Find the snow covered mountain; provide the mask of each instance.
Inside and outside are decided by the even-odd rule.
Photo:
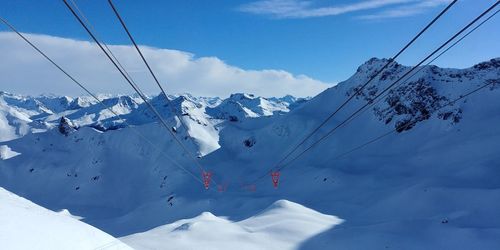
[[[76,106],[72,104],[75,99],[46,104],[36,98],[21,97],[3,93],[1,102],[2,150],[4,156],[0,162],[0,185],[47,208],[54,210],[67,209],[73,214],[84,217],[83,221],[124,240],[131,245],[150,247],[158,244],[155,240],[196,237],[212,227],[221,227],[220,237],[234,235],[240,237],[260,237],[261,230],[254,231],[243,222],[280,199],[286,199],[323,213],[335,216],[344,221],[305,236],[282,249],[373,249],[469,249],[495,249],[500,243],[500,219],[496,215],[500,208],[499,155],[500,141],[500,59],[493,59],[466,69],[447,69],[424,65],[414,77],[397,86],[373,106],[293,162],[287,164],[281,172],[279,188],[274,189],[268,171],[292,148],[386,63],[386,59],[371,59],[359,67],[352,77],[309,100],[261,98],[245,94],[236,94],[225,100],[201,98],[184,95],[171,100],[173,107],[188,126],[187,134],[171,115],[161,96],[151,98],[154,104],[173,126],[190,150],[200,157],[200,164],[213,173],[214,185],[208,190],[173,162],[179,164],[201,180],[200,170],[179,148],[172,139],[135,97],[112,97],[107,101],[134,127],[126,127],[100,107],[82,98]],[[411,68],[394,62],[310,140],[299,148],[300,152],[352,114]],[[349,154],[343,154],[393,129],[397,131]],[[256,227],[272,227],[277,220],[264,215]],[[271,231],[266,231],[268,243],[275,240],[278,247],[285,240]],[[488,82],[489,86],[456,102],[452,101]],[[172,230],[186,223],[187,230]],[[196,217],[207,210],[219,218],[206,214]],[[175,221],[195,217],[189,221]],[[218,249],[231,249],[220,245]]]
[[[218,106],[210,108],[206,111],[214,117],[221,119],[228,119],[231,121],[238,121],[250,117],[254,118],[264,116],[271,116],[275,114],[281,114],[291,111],[289,110],[307,99],[298,99],[290,96],[286,96],[282,98],[268,98],[256,97],[251,94],[233,94],[227,99],[221,102]]]
[[[38,133],[65,126],[67,130],[71,126],[75,130],[81,127],[91,127],[101,131],[114,130],[131,125],[138,126],[154,122],[156,119],[145,103],[138,96],[107,96],[103,95],[99,97],[105,105],[121,116],[128,123],[124,125],[122,120],[93,99],[87,96],[74,98],[65,96],[41,96],[35,97],[14,95],[6,92],[0,92],[0,142],[22,137],[29,133]],[[178,96],[170,96],[168,101],[161,95],[151,98],[151,103],[159,110],[161,115],[168,121],[181,133],[181,137],[191,136],[195,141],[195,145],[191,145],[192,149],[204,155],[218,148],[218,137],[217,126],[222,122],[226,121],[237,122],[244,119],[286,113],[308,100],[289,96],[281,98],[269,98],[257,97],[247,94],[235,94],[226,99],[203,97],[194,97],[188,94]],[[179,120],[173,116],[179,116],[188,126],[189,131],[182,131]],[[173,109],[175,115],[171,114]]]

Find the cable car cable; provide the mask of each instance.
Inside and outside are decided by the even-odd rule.
[[[419,67],[422,63],[426,61],[435,54],[457,37],[475,23],[485,15],[495,8],[500,2],[498,1],[483,12],[468,24],[449,39],[420,62],[416,65],[412,67],[412,69],[408,71],[400,78],[390,85],[375,97],[372,101],[376,99],[386,92],[393,86],[403,79],[414,70]],[[295,157],[294,158],[277,169],[279,171],[283,170],[286,166],[290,164],[296,160],[316,145],[328,137],[337,129],[342,126],[366,107],[372,103],[368,101],[368,103],[364,105],[337,126],[332,129],[326,134],[321,137]],[[256,182],[265,177],[271,171],[267,171],[265,175],[259,177],[253,182]]]
[[[428,66],[432,63],[439,58],[449,50],[455,46],[478,28],[488,21],[497,14],[500,10],[498,10],[495,12],[472,29],[451,45],[446,49],[436,56],[430,61],[423,66],[422,66],[415,72],[407,78],[402,82],[394,86],[397,87],[407,82],[420,72],[426,67],[424,66]],[[380,98],[375,102],[373,102],[362,111],[352,118],[346,123],[342,126],[344,127],[345,126],[360,116],[372,107],[381,102],[386,97],[390,94],[390,91],[386,93]]]
[[[124,30],[133,44],[136,50],[140,56],[157,85],[160,89],[169,107],[172,114],[176,117],[177,117],[176,113],[173,107],[172,103],[168,97],[168,96],[153,71],[136,42],[118,11],[115,6],[111,0],[108,0],[108,2]],[[188,133],[188,128],[181,117],[178,117],[178,118],[180,122],[187,134],[188,138],[191,138]],[[195,157],[190,151],[189,153],[193,158]],[[201,165],[197,160],[197,164],[201,166]],[[194,141],[193,144],[195,144]]]
[[[77,80],[58,64],[42,51],[26,37],[22,34],[12,25],[0,16],[0,21],[1,21],[21,38],[41,55],[60,71],[87,93],[101,105],[116,116],[120,121],[129,127],[138,135],[164,155],[168,159],[176,166],[187,173],[194,178],[198,182],[202,183],[200,179],[199,179],[192,173],[174,160],[164,152],[156,145],[139,132],[136,128],[127,122],[117,113],[107,106],[93,93],[80,82]]]
[[[339,159],[351,153],[360,149],[381,139],[397,131],[397,129],[392,129],[394,130],[389,131],[370,140],[356,147],[338,155],[333,158],[334,159]],[[493,82],[489,82],[485,84],[484,84],[480,87],[473,90],[463,95],[460,95],[460,97],[437,109],[432,112],[436,112],[440,110],[445,107],[449,106],[466,97],[471,95],[488,86],[493,84]],[[408,123],[404,126],[403,125],[402,130],[404,130],[409,127],[419,122],[416,119],[414,122]]]
[[[154,113],[168,132],[171,134],[174,139],[184,151],[188,153],[188,154],[193,160],[197,165],[200,170],[204,173],[207,172],[203,168],[182,143],[178,139],[173,133],[169,127],[167,123],[160,114],[148,100],[146,96],[142,94],[138,86],[134,85],[127,77],[123,71],[112,58],[109,54],[104,48],[100,42],[95,36],[89,29],[79,16],[70,5],[67,0],[63,0],[63,2],[80,24],[87,32],[96,43],[106,56],[118,70],[124,78],[132,87],[139,95],[148,106]],[[214,182],[216,185],[215,181]]]
[[[398,57],[425,32],[429,28],[443,15],[458,1],[454,0],[444,9],[430,22],[415,36],[394,56],[388,60],[388,62],[380,69],[365,83],[351,96],[346,100],[332,113],[316,127],[308,134],[290,151],[277,163],[276,163],[274,168],[278,167],[289,157],[302,145],[311,137],[332,118],[343,108],[356,96],[371,82],[386,68]],[[271,169],[268,173],[272,171]]]
[[[416,65],[412,67],[412,69],[404,74],[403,76],[387,87],[380,93],[375,96],[374,100],[381,96],[382,94],[386,92],[401,80],[405,77],[440,50],[457,37],[471,26],[489,12],[497,6],[500,2],[499,0],[491,6],[477,17],[468,24],[435,50]],[[319,139],[290,161],[278,168],[279,172],[280,171],[304,154],[316,145],[328,137],[337,129],[362,110],[367,106],[371,104],[369,101],[368,103],[364,105],[356,111],[350,116]]]

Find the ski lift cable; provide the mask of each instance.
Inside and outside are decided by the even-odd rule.
[[[116,63],[115,67],[120,68],[120,73],[123,72],[126,76],[126,80],[131,82],[131,84],[134,89],[141,98],[141,99],[145,98],[146,99],[148,98],[146,94],[139,88],[135,81],[128,72],[117,57],[116,57],[112,51],[103,40],[99,39],[97,35],[97,31],[86,16],[84,15],[83,11],[79,8],[77,4],[74,0],[70,0],[72,4],[79,16],[85,24],[85,27],[87,27],[93,35],[101,44],[103,48],[100,49],[107,51],[104,53],[109,57],[113,58],[112,62]],[[134,100],[132,101],[137,104],[139,104]]]
[[[327,123],[356,96],[381,73],[397,58],[409,47],[424,33],[443,15],[459,0],[454,0],[444,9],[430,22],[415,36],[395,55],[387,61],[387,63],[372,76],[370,77],[368,81],[361,86],[354,94],[349,97],[333,112],[324,120],[309,133],[290,151],[276,164],[274,168],[279,168],[282,163],[291,156],[294,152],[298,150],[301,145],[302,145],[317,132]],[[272,171],[271,169],[268,173]]]
[[[256,181],[263,178],[269,174],[273,172],[273,169],[279,168],[282,163],[291,156],[294,152],[298,150],[301,145],[302,145],[330,120],[356,96],[381,73],[397,58],[409,47],[424,33],[440,18],[458,1],[454,0],[435,17],[421,30],[401,49],[391,58],[390,58],[386,64],[373,75],[369,79],[369,80],[362,85],[354,94],[346,99],[339,107],[317,126],[302,139],[297,145],[275,164],[274,167],[269,170],[264,174],[258,177]]]
[[[137,85],[135,81],[131,76],[112,51],[107,44],[103,39],[99,39],[99,35],[97,31],[89,20],[83,12],[79,7],[75,0],[70,0],[72,5],[75,7],[76,12],[81,16],[83,20],[96,37],[96,38],[100,40],[104,47],[109,53],[113,59],[114,59],[119,67],[120,67],[130,80],[130,81],[136,85]],[[132,99],[133,102],[138,105],[139,104]]]
[[[118,59],[116,63],[112,60],[110,56],[100,44],[100,42],[97,38],[88,27],[84,24],[80,18],[73,10],[68,4],[66,0],[63,0],[68,8],[93,39],[96,42],[106,55],[120,72],[125,79],[134,89],[148,106],[155,114],[163,125],[171,135],[174,139],[181,147],[193,160],[197,164],[198,168],[202,171],[202,173],[206,172],[204,168],[201,165],[191,153],[173,133],[160,114],[154,107],[151,103],[147,101],[146,95],[141,91],[139,87],[128,79],[122,70],[117,66]]]
[[[155,108],[148,100],[146,96],[141,94],[139,87],[133,84],[126,76],[126,75],[112,58],[109,53],[105,50],[101,43],[90,30],[75,11],[72,7],[67,1],[68,0],[63,0],[63,2],[80,24],[96,43],[106,56],[112,63],[117,69],[127,82],[140,96],[147,105],[153,112],[160,122],[184,151],[188,154],[197,165],[201,172],[204,173],[206,172],[204,168],[198,162],[196,159],[182,143],[173,133],[169,127],[167,123],[160,114]]]
[[[113,114],[123,123],[129,127],[139,136],[160,152],[169,160],[176,166],[194,178],[198,182],[202,183],[200,179],[173,159],[156,145],[139,132],[135,127],[130,124],[117,113],[109,107],[107,106],[93,93],[58,64],[40,49],[25,36],[21,33],[12,25],[8,21],[1,17],[0,16],[0,20],[10,29],[14,32],[28,44],[47,60],[54,66],[82,89],[94,99],[101,105]]]
[[[172,114],[179,119],[180,122],[187,134],[188,128],[186,124],[184,122],[181,117],[178,116],[172,105],[172,103],[156,76],[148,63],[139,47],[135,41],[135,40],[129,31],[126,25],[118,11],[114,5],[111,0],[108,1],[108,2],[119,21],[126,32],[129,38],[133,44],[149,71],[164,96]]]
[[[103,39],[99,39],[98,33],[90,21],[79,7],[75,0],[70,0],[72,5],[74,6],[76,11],[82,18],[82,19],[93,33],[98,40],[100,40],[105,49],[109,52],[110,56],[114,59],[117,64],[123,71],[130,80],[137,88],[141,92],[137,94],[140,96],[141,95],[146,97],[147,95],[143,93],[137,86],[137,84],[135,81],[126,69],[121,63],[107,44]],[[134,104],[139,105],[139,104],[135,99],[131,99],[131,100]]]
[[[466,30],[470,27],[485,15],[495,8],[500,2],[498,1],[491,6],[473,20],[444,43],[430,54],[424,59],[410,70],[406,72],[403,76],[390,85],[375,97],[373,100],[377,99],[379,97],[403,79],[422,64],[448,44]],[[344,124],[355,116],[366,107],[372,103],[369,102],[357,110],[350,116],[342,122],[337,126],[332,129],[326,134],[321,137],[295,157],[277,169],[279,171],[283,170],[285,167],[289,165],[300,157],[316,145],[331,135],[335,130],[344,125]],[[264,175],[259,177],[253,182],[256,182],[265,177],[269,172],[269,171]]]
[[[178,118],[186,133],[188,133],[188,128],[182,118],[178,116],[176,111],[174,110],[173,105],[171,101],[159,81],[156,75],[150,66],[150,65],[144,56],[142,52],[125,23],[123,19],[119,13],[117,9],[111,0],[108,0],[108,2],[113,11],[130,40],[133,44],[136,50],[140,56],[142,60],[146,66],[150,74],[160,89],[169,107],[171,112],[174,116]],[[190,151],[189,153],[194,159],[195,157]],[[202,166],[200,162],[196,161],[198,165]],[[192,139],[188,134],[187,137]],[[195,145],[194,141],[191,142]]]
[[[387,87],[380,93],[375,96],[374,100],[376,99],[386,92],[408,75],[426,61],[433,56],[457,37],[466,30],[470,27],[485,15],[495,8],[500,2],[498,1],[491,6],[473,20],[444,43],[422,60],[416,65],[412,67],[412,69],[406,72],[403,76]],[[326,134],[324,135],[291,160],[277,169],[280,171],[311,149],[316,145],[322,141],[327,138],[337,129],[357,114],[366,107],[372,103],[369,102],[364,105],[353,113],[346,119],[338,125],[332,129]]]
[[[499,12],[500,12],[500,9],[499,9],[473,28],[447,48],[444,50],[430,61],[423,66],[422,66],[415,72],[408,77],[402,82],[393,87],[397,87],[406,83],[411,79],[417,74],[423,70],[426,66],[428,66],[459,43],[465,38],[488,21],[493,17]],[[390,94],[390,90],[389,92],[386,92],[380,99],[379,97],[377,101],[373,102],[362,111],[348,121],[342,126],[344,127],[351,122],[360,116],[372,107],[376,105],[382,101],[386,97]]]
[[[425,65],[425,66],[429,66],[433,62],[454,47],[473,32],[500,12],[500,8],[492,14],[456,41],[446,49]],[[336,156],[334,159],[339,159],[355,151],[360,149],[385,137],[397,131],[398,130],[395,129],[376,137],[371,140],[356,147]],[[363,113],[367,110],[374,105],[378,103],[385,98],[388,94],[387,92],[383,97],[369,107],[362,111],[361,113]],[[413,73],[410,77],[405,80],[405,83],[424,68],[425,67],[421,67],[417,72]],[[456,102],[472,93],[467,94],[463,95],[458,99],[452,102]],[[402,130],[404,130],[411,125],[414,125],[411,123],[409,123],[402,127]],[[350,120],[351,121],[354,119],[359,116],[359,115]],[[485,86],[478,88],[481,89],[487,86]]]
[[[149,64],[143,55],[142,52],[136,43],[134,38],[132,36],[120,15],[119,14],[117,10],[111,1],[109,1],[110,6],[111,6],[113,11],[117,17],[122,26],[126,32],[129,38],[133,44],[136,50],[145,64],[156,83],[160,89],[167,102],[172,114],[179,119],[182,125],[186,131],[188,130],[186,125],[183,122],[177,115],[175,111],[173,110],[170,99],[169,100],[168,96],[159,82],[156,76],[149,65]]]
[[[121,63],[107,44],[103,39],[99,39],[99,36],[97,31],[94,27],[90,21],[79,7],[75,0],[70,0],[72,5],[75,7],[76,12],[81,16],[83,20],[96,37],[99,41],[100,40],[104,47],[109,53],[111,57],[115,60],[117,64],[123,71],[130,80],[136,87],[138,85],[126,69]],[[134,104],[139,105],[139,104],[136,100],[132,98],[131,100]],[[141,91],[139,95],[147,96]]]
[[[395,132],[397,132],[397,128],[395,128],[376,137],[366,142],[347,151],[337,155],[332,159],[339,159],[349,154],[358,150],[378,141],[383,138]],[[493,84],[493,82],[489,82],[487,83],[482,85],[482,86],[475,89],[465,94],[461,95],[457,98],[451,101],[437,109],[435,109],[432,113],[436,112],[444,108],[452,105],[458,101],[479,91]],[[400,129],[404,130],[409,127],[418,123],[418,119],[413,121],[406,124]],[[293,162],[291,161],[286,165],[290,166],[288,165]],[[292,159],[296,161],[296,158]]]

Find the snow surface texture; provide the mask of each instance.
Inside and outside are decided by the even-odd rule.
[[[197,167],[154,120],[144,106],[133,97],[109,97],[109,102],[134,128],[123,126],[100,106],[79,99],[78,104],[44,113],[35,105],[28,107],[36,98],[20,97],[4,93],[2,105],[3,138],[12,138],[1,143],[21,154],[0,162],[0,185],[41,205],[55,211],[66,209],[86,222],[114,236],[138,240],[135,245],[149,247],[157,245],[148,231],[156,228],[161,235],[179,220],[195,217],[207,211],[221,217],[214,220],[217,225],[225,224],[221,231],[230,234],[241,232],[244,222],[278,200],[285,199],[344,220],[340,225],[324,224],[311,234],[303,234],[293,249],[496,249],[500,244],[500,169],[500,115],[500,59],[493,59],[466,69],[446,69],[426,65],[414,78],[398,86],[372,108],[335,132],[332,136],[286,167],[281,173],[279,188],[275,190],[266,172],[385,63],[386,59],[372,59],[361,65],[351,78],[305,102],[288,103],[287,110],[279,111],[281,106],[272,98],[256,102],[251,95],[237,94],[226,100],[196,98],[186,95],[173,99],[175,107],[188,124],[188,131],[184,131],[171,115],[169,121],[194,155],[201,155],[200,163],[213,173],[213,178],[226,192],[218,192],[214,182],[209,190],[204,190],[201,184],[174,165],[166,155],[183,165],[196,176],[202,176]],[[399,64],[393,64],[314,136],[308,145],[334,127],[410,68]],[[200,231],[195,226],[172,233],[187,239],[202,233],[208,216],[201,216]],[[393,129],[399,131],[350,154],[339,157],[343,153]],[[486,83],[492,85],[449,106],[445,104]],[[168,118],[169,110],[161,96],[151,100]],[[260,226],[274,228],[276,221],[265,219]],[[63,133],[59,130],[62,114],[69,120],[62,123]],[[210,247],[217,248],[219,241],[210,241]],[[136,130],[155,145],[146,143]],[[404,126],[415,121],[415,126]]]
[[[181,220],[171,224],[158,227],[144,233],[135,234],[122,238],[123,241],[138,250],[145,249],[232,249],[247,250],[264,249],[294,249],[300,243],[308,238],[328,229],[329,229],[343,221],[334,216],[324,215],[315,211],[285,200],[280,200],[262,212],[255,216],[239,222],[233,222],[225,218],[217,217],[210,213],[206,212],[194,218]]]
[[[69,249],[79,249],[86,250],[91,249],[128,250],[132,249],[117,239],[91,226],[74,219],[65,214],[58,214],[37,205],[25,199],[13,194],[0,187],[0,243],[2,249],[17,250],[35,249],[44,250]]]

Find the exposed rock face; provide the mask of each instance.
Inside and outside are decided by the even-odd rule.
[[[383,121],[387,124],[396,119],[395,127],[398,132],[411,129],[417,122],[429,119],[433,112],[448,104],[450,100],[444,96],[439,95],[436,90],[436,89],[431,86],[430,83],[422,78],[421,78],[416,81],[399,87],[390,91],[384,101],[388,105],[384,108],[375,107],[374,111],[379,120]],[[458,109],[454,111],[450,111],[445,114],[441,115],[440,119],[447,120],[451,118],[455,123],[459,122],[462,110]]]
[[[58,128],[59,132],[64,135],[67,136],[72,133],[76,131],[78,129],[71,121],[71,120],[63,116],[62,116],[59,123]]]
[[[387,68],[366,87],[359,91],[364,83],[375,75],[389,60],[372,58],[358,68],[356,75],[356,85],[346,90],[346,96],[351,96],[359,92],[355,98],[370,103],[374,102],[377,96],[377,100],[371,108],[377,119],[394,127],[398,133],[413,128],[417,123],[429,119],[435,112],[438,119],[449,121],[453,124],[459,123],[462,117],[463,110],[459,107],[442,108],[457,98],[454,92],[463,87],[467,81],[477,86],[493,82],[490,86],[491,91],[500,85],[500,60],[496,58],[486,62],[480,63],[468,69],[444,69],[434,66],[423,66],[415,70],[404,79],[400,81],[389,91],[383,95],[380,94],[385,88],[403,76],[411,67],[403,66],[395,62],[391,63]]]

